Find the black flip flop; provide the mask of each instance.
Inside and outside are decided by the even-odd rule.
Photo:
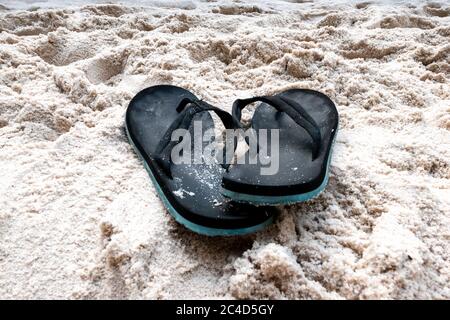
[[[195,232],[211,236],[222,235],[239,235],[253,232],[261,229],[272,222],[275,211],[268,207],[256,207],[246,204],[237,203],[223,196],[220,192],[220,183],[225,170],[220,164],[174,164],[171,160],[170,155],[171,149],[178,143],[171,140],[172,132],[178,128],[188,129],[193,137],[193,121],[200,121],[203,132],[214,127],[214,122],[208,111],[212,111],[217,114],[227,128],[233,127],[233,117],[225,111],[214,107],[199,99],[187,90],[166,84],[145,89],[137,94],[131,101],[126,112],[126,129],[129,140],[136,152],[141,158],[156,188],[159,195],[170,214],[180,223]],[[203,141],[203,147],[210,143]]]
[[[329,97],[317,91],[302,89],[291,89],[274,96],[266,96],[235,100],[232,115],[240,120],[242,109],[249,104],[258,101],[262,102],[255,110],[250,126],[255,129],[259,144],[261,135],[259,129],[279,129],[279,171],[272,175],[261,175],[261,168],[264,167],[259,158],[256,164],[241,164],[233,165],[223,177],[222,188],[222,194],[236,201],[262,205],[288,204],[307,200],[316,196],[325,189],[328,181],[328,174],[333,144],[337,132],[339,116],[336,107]],[[267,136],[268,145],[266,154],[271,155],[271,136],[268,131]]]

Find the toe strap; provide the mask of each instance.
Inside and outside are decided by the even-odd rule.
[[[320,128],[314,120],[302,106],[300,103],[288,98],[277,96],[259,96],[246,99],[238,99],[233,103],[232,116],[240,121],[242,114],[242,109],[250,104],[258,101],[266,103],[270,105],[279,111],[285,113],[296,123],[307,131],[313,142],[313,148],[312,152],[313,160],[318,157],[321,147],[321,135]]]
[[[188,129],[193,121],[195,115],[201,112],[205,112],[212,111],[219,117],[227,129],[237,129],[241,127],[240,122],[229,113],[210,104],[204,101],[195,99],[184,98],[177,107],[179,115],[166,131],[159,143],[153,156],[154,159],[161,169],[165,172],[168,177],[172,178],[170,167],[172,163],[171,155],[171,151],[178,141],[172,141],[172,135],[175,130],[180,129]],[[229,164],[224,161],[222,165],[226,170]],[[237,144],[236,141],[233,145],[234,150]]]

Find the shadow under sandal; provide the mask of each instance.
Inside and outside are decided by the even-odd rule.
[[[237,203],[223,196],[220,192],[220,183],[225,169],[219,164],[196,163],[182,164],[174,164],[171,158],[171,151],[179,141],[171,141],[172,133],[177,129],[186,129],[194,138],[194,121],[198,121],[203,133],[214,128],[214,123],[209,111],[215,112],[223,122],[226,128],[233,128],[238,122],[228,113],[196,98],[193,94],[186,90],[175,86],[163,85],[148,88],[138,93],[131,101],[126,112],[126,129],[130,142],[142,160],[164,204],[175,220],[194,232],[210,236],[225,235],[239,235],[253,232],[261,229],[272,222],[274,214],[273,208],[267,207],[257,207],[246,204]],[[214,141],[214,137],[209,141],[205,142],[200,138],[204,148]],[[191,151],[193,155],[194,147],[191,142]]]
[[[338,112],[333,102],[325,95],[317,91],[302,89],[291,89],[274,96],[265,96],[246,99],[239,99],[234,102],[232,113],[234,117],[240,120],[242,109],[252,103],[258,101],[262,102],[255,110],[251,123],[251,128],[255,129],[258,143],[256,163],[249,163],[251,156],[247,150],[245,164],[236,164],[231,166],[223,177],[222,188],[222,194],[236,201],[251,203],[257,205],[271,205],[286,204],[304,201],[317,196],[327,186],[332,147],[338,127]],[[276,135],[272,135],[270,129],[279,129],[279,142],[276,144]],[[268,168],[267,160],[271,161],[272,169],[263,174],[261,168]],[[275,162],[276,151],[279,155],[278,171]],[[260,129],[267,129],[267,139],[261,133]],[[267,147],[261,147],[267,141]]]

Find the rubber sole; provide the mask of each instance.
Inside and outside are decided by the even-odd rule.
[[[151,170],[131,138],[129,132],[127,125],[125,125],[125,128],[128,139],[134,150],[143,164],[146,170],[150,177],[159,197],[163,203],[169,213],[176,221],[184,226],[188,229],[194,232],[202,235],[211,236],[235,236],[248,234],[256,232],[261,230],[273,223],[274,217],[272,216],[262,223],[254,226],[244,228],[234,229],[226,229],[212,228],[196,224],[184,218],[170,203],[164,194],[156,180]]]
[[[306,201],[314,198],[318,196],[326,187],[328,183],[329,177],[329,168],[332,156],[332,151],[331,151],[327,160],[327,167],[324,180],[319,187],[313,190],[306,193],[298,194],[294,195],[278,196],[267,196],[248,194],[235,192],[224,188],[221,189],[222,194],[227,197],[233,200],[233,201],[247,203],[259,206],[264,205],[287,205]],[[333,138],[332,144],[331,148],[333,149],[338,130],[336,128],[336,132]]]

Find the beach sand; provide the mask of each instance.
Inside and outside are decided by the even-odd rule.
[[[450,6],[416,1],[414,5],[360,3],[338,4],[283,2],[181,1],[161,1],[145,7],[108,4],[54,9],[8,10],[7,6],[0,7],[0,298],[139,299],[193,298],[360,299],[450,298]],[[233,99],[280,92],[289,88],[306,88],[322,91],[331,97],[340,111],[340,127],[334,151],[329,186],[318,198],[296,205],[281,207],[275,224],[261,232],[243,237],[213,238],[197,235],[178,225],[164,209],[145,170],[129,144],[124,131],[124,113],[131,98],[142,88],[158,84],[171,84],[184,87],[209,102],[230,112]]]

